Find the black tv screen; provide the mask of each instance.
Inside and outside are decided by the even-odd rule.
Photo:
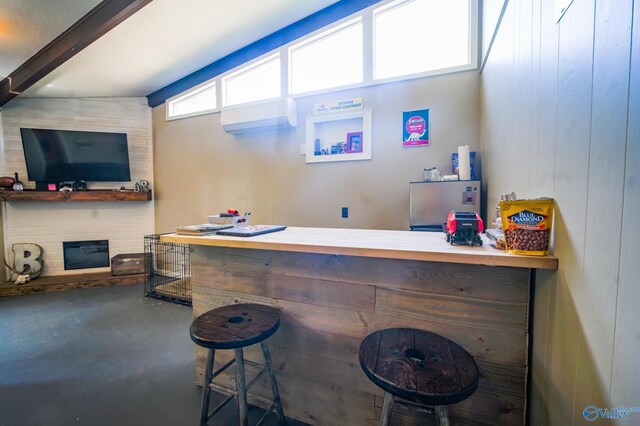
[[[54,183],[76,181],[127,182],[131,180],[130,173],[127,137],[126,133],[116,133],[62,130],[20,128],[28,176],[29,180],[39,182],[50,182]]]

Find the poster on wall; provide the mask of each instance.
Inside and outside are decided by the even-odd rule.
[[[429,146],[429,109],[422,109],[424,110],[407,111],[403,112],[403,140],[402,147]]]

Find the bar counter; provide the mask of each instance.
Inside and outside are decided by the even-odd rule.
[[[382,403],[382,391],[367,379],[359,367],[358,350],[362,338],[375,330],[391,327],[414,327],[438,333],[458,343],[475,357],[482,375],[477,391],[467,400],[450,407],[451,424],[521,425],[525,423],[526,385],[528,367],[530,281],[533,269],[557,269],[558,260],[552,256],[536,257],[511,255],[490,247],[486,238],[482,247],[450,246],[443,233],[290,227],[283,231],[251,237],[162,235],[161,241],[191,244],[191,277],[194,317],[216,307],[234,303],[263,303],[281,309],[281,328],[269,341],[286,415],[310,424],[337,425],[377,425]],[[394,410],[394,424],[423,424],[413,411],[405,411],[398,405]],[[249,396],[249,403],[264,406],[259,396],[271,396],[267,383],[252,388],[258,399]],[[205,350],[196,347],[196,367],[200,383],[206,356]],[[216,352],[216,367],[231,358],[233,351]],[[232,387],[233,375],[224,375],[218,379],[223,386]],[[249,348],[246,358],[261,362],[258,351]]]

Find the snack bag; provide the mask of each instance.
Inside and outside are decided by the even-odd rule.
[[[554,199],[548,198],[544,199],[500,201],[499,206],[502,225],[505,237],[506,251],[513,254],[534,255],[541,256],[549,254],[549,247],[552,224],[554,204]]]

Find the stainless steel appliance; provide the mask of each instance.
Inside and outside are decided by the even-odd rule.
[[[443,231],[442,224],[446,222],[449,211],[475,211],[481,215],[481,180],[471,180],[469,181],[451,181],[417,182],[410,182],[410,229],[414,231]]]

